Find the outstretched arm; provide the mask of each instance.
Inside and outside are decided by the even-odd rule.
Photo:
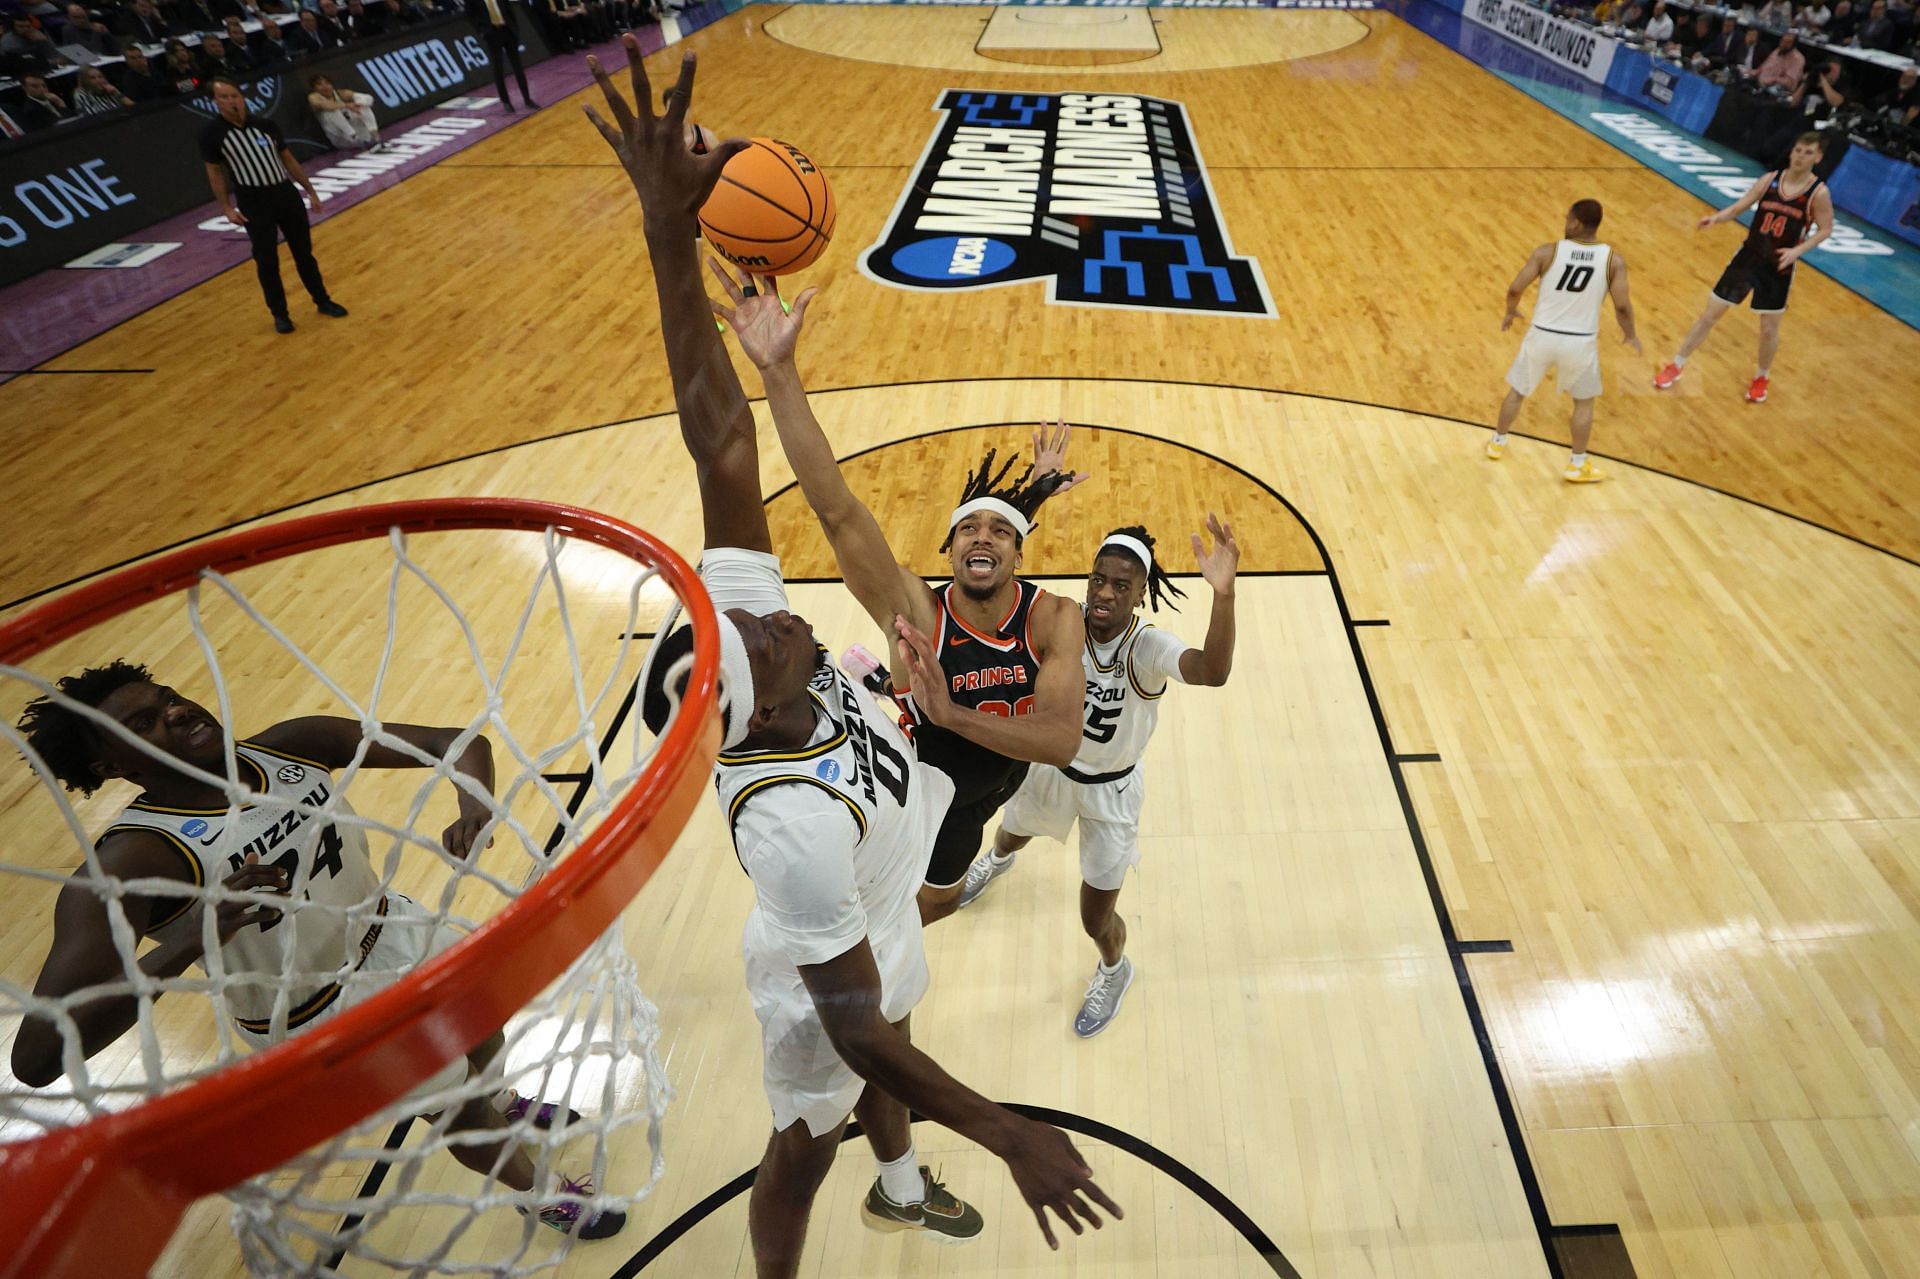
[[[1628,290],[1627,265],[1617,250],[1609,255],[1609,296],[1615,308],[1617,321],[1622,331],[1623,341],[1637,354],[1643,350],[1637,336],[1634,316]]]
[[[1225,685],[1232,666],[1236,635],[1234,592],[1240,551],[1231,527],[1209,511],[1206,528],[1215,541],[1211,552],[1206,550],[1200,533],[1192,534],[1191,541],[1201,573],[1213,591],[1213,603],[1207,636],[1203,648],[1186,650],[1179,658],[1180,678],[1188,684],[1219,687]]]
[[[363,738],[359,722],[339,717],[311,716],[278,723],[251,739],[262,746],[307,758],[332,770],[349,765]],[[466,857],[472,850],[474,841],[493,815],[493,809],[482,796],[492,795],[495,777],[490,741],[483,735],[476,735],[452,764],[454,770],[472,779],[481,794],[475,795],[467,786],[456,786],[460,817],[443,832],[442,844],[451,856]],[[464,729],[385,722],[383,731],[414,747],[434,760],[445,758]],[[374,743],[366,751],[365,766],[373,768],[415,768],[432,766],[411,753]]]
[[[1517,318],[1520,299],[1528,287],[1546,270],[1552,259],[1553,245],[1541,245],[1534,250],[1509,285],[1506,295],[1505,311],[1501,325],[1502,331],[1506,331]]]
[[[620,160],[640,199],[682,439],[694,463],[702,505],[704,544],[770,552],[772,548],[762,503],[754,426],[747,401],[709,315],[695,247],[697,213],[718,180],[727,159],[749,144],[741,138],[722,142],[705,155],[694,155],[685,144],[684,125],[695,76],[695,54],[686,53],[663,115],[654,116],[652,92],[637,43],[631,34],[623,36],[634,102],[631,107],[594,57],[587,60],[614,122],[610,125],[589,105],[585,112]]]
[[[1734,220],[1760,200],[1775,176],[1773,171],[1762,174],[1741,198],[1732,205],[1699,219],[1696,229],[1704,229],[1716,223]]]
[[[1034,617],[1039,638],[1040,668],[1036,675],[1033,711],[1025,715],[998,715],[960,706],[952,701],[931,639],[919,628],[899,618],[895,622],[902,668],[908,672],[916,708],[930,721],[1004,757],[1064,767],[1070,765],[1079,749],[1082,733],[1084,681],[1081,651],[1085,641],[1084,620],[1079,609],[1061,597],[1048,597],[1045,617]]]
[[[924,629],[934,623],[933,596],[925,582],[902,567],[873,514],[846,483],[827,437],[811,410],[794,358],[800,329],[817,289],[806,288],[788,309],[779,294],[777,278],[742,274],[736,282],[717,261],[708,262],[729,301],[711,303],[712,312],[724,320],[761,374],[782,447],[834,553],[842,578],[859,603],[883,630],[890,630],[894,616],[903,615]]]

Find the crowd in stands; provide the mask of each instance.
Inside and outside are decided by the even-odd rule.
[[[1843,127],[1855,141],[1920,162],[1920,99],[1915,62],[1920,59],[1920,31],[1913,0],[1815,0],[1804,4],[1775,0],[1732,7],[1664,0],[1600,0],[1596,3],[1554,4],[1555,12],[1582,19],[1725,86],[1784,103],[1797,110],[1792,126],[1772,125],[1780,134],[1796,134],[1810,128]]]
[[[0,0],[0,143],[96,115],[126,111],[151,101],[205,93],[216,76],[237,80],[291,71],[303,60],[465,11],[462,0],[123,0],[116,9],[41,0]],[[530,8],[555,52],[585,47],[657,18],[670,7],[668,0],[530,0]],[[309,101],[334,144],[373,146],[370,103],[339,102],[339,89],[308,83]]]

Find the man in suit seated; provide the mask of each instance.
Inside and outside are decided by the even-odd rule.
[[[133,0],[130,5],[123,6],[118,15],[119,34],[132,43],[144,46],[161,45],[170,35],[178,34],[155,7],[152,0]]]

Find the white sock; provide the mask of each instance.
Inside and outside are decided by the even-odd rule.
[[[1761,367],[1757,369],[1756,376],[1761,378],[1765,378],[1769,377],[1770,371],[1768,367]]]
[[[1571,453],[1568,465],[1570,469],[1578,468],[1584,465],[1587,460],[1587,455],[1585,452]]]
[[[990,851],[991,860],[996,865],[1005,865],[1013,859],[1014,853],[1011,852],[1003,854],[996,848]]]
[[[1499,445],[1503,445],[1507,442],[1508,436],[1508,432],[1497,430],[1493,433],[1492,442]]]
[[[1098,971],[1102,976],[1109,976],[1118,972],[1121,966],[1125,961],[1124,954],[1119,961],[1116,961],[1111,967],[1102,961],[1097,965]]]
[[[898,1206],[906,1206],[925,1201],[925,1183],[918,1169],[916,1149],[910,1141],[907,1151],[897,1159],[889,1162],[876,1161],[881,1190],[888,1200]]]
[[[1675,355],[1672,361],[1677,368],[1685,368],[1689,357],[1682,355]]]

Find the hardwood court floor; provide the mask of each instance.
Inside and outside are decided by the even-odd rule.
[[[1641,1276],[1899,1275],[1920,1250],[1920,1017],[1908,978],[1920,953],[1920,691],[1913,676],[1920,584],[1911,565],[1706,489],[1622,466],[1597,490],[1555,481],[1558,449],[1523,441],[1496,467],[1477,455],[1491,414],[1515,339],[1496,333],[1503,282],[1574,197],[1597,194],[1633,272],[1648,360],[1608,358],[1597,448],[1781,508],[1909,557],[1920,552],[1913,445],[1902,428],[1917,351],[1914,333],[1812,272],[1801,276],[1769,406],[1739,404],[1751,322],[1729,318],[1673,399],[1644,388],[1652,358],[1677,340],[1734,241],[1688,231],[1702,205],[1386,15],[1362,15],[1366,39],[1304,61],[1203,71],[1097,68],[967,72],[968,88],[1130,87],[1186,102],[1236,248],[1260,259],[1282,317],[1268,323],[1045,307],[1036,286],[937,299],[882,290],[851,267],[890,210],[954,72],[829,57],[783,43],[757,8],[702,35],[701,116],[808,144],[835,179],[843,219],[803,358],[823,396],[820,410],[843,455],[938,429],[1053,416],[1117,429],[1090,439],[1104,481],[1067,500],[1178,530],[1243,479],[1122,430],[1204,449],[1286,496],[1325,541],[1353,618],[1392,623],[1356,630],[1394,751],[1441,758],[1397,766],[1459,936],[1515,945],[1467,960],[1553,1222],[1619,1222]],[[631,197],[582,122],[552,110],[321,227],[320,254],[355,319],[286,340],[260,333],[252,278],[237,270],[55,362],[55,367],[155,367],[141,391],[93,377],[16,379],[0,395],[23,440],[8,477],[0,598],[12,598],[181,537],[449,458],[605,422],[642,420],[395,481],[353,496],[496,491],[566,498],[632,515],[689,549],[697,536],[669,403]],[[1144,959],[1137,1034],[1191,1036],[1151,1010],[1239,969],[1190,965],[1178,933],[1220,888],[1207,859],[1250,873],[1262,864],[1223,822],[1269,791],[1310,817],[1296,755],[1264,750],[1300,717],[1325,713],[1328,688],[1282,696],[1291,646],[1244,629],[1245,702],[1191,696],[1151,758],[1175,777],[1231,751],[1240,798],[1163,785],[1149,807],[1190,881],[1143,877],[1128,894]],[[1303,1274],[1387,1273],[1532,1273],[1505,1245],[1511,1202],[1492,1189],[1454,1218],[1379,1217],[1375,1193],[1454,1147],[1416,1130],[1383,1161],[1344,1124],[1327,1145],[1285,1145],[1277,1109],[1246,1112],[1295,1182],[1216,1146],[1192,1157],[1256,1215]],[[1084,975],[1056,864],[934,936],[937,991],[919,1033],[972,1062],[984,1017],[1011,1018],[1060,1062],[1071,1045],[1060,1022]],[[684,900],[705,947],[654,984],[668,1014],[707,1002],[719,1050],[689,1024],[675,1050],[684,1102],[751,1048],[734,972],[741,885],[707,860],[675,857],[636,907],[636,919]],[[1020,1097],[1086,1097],[1171,1147],[1245,1094],[1276,1108],[1279,1087],[1232,1018],[1178,1062],[1146,1053],[1147,1123],[1130,1088],[1049,1065]],[[1327,893],[1232,942],[1351,973],[1366,960],[1373,897],[1303,873],[1296,891]],[[1137,1235],[1103,1234],[1087,1265],[1181,1275],[1187,1256],[1219,1257],[1215,1224],[1186,1205]],[[1281,1060],[1370,1068],[1410,1057],[1357,1020],[1317,1023],[1260,1023]],[[757,1141],[710,1150],[685,1126],[654,1212],[669,1213],[752,1163]],[[888,525],[925,517],[924,471],[881,468],[879,452],[861,464]],[[1248,1073],[1185,1111],[1169,1076],[1208,1053]],[[1077,572],[1086,551],[1063,525],[1036,538],[1033,572]],[[162,1272],[203,1275],[224,1242],[213,1214]],[[686,1242],[738,1255],[738,1218],[715,1217]],[[1288,829],[1281,865],[1333,848],[1311,824]],[[1409,1080],[1356,1091],[1394,1114],[1424,1096]],[[1564,404],[1542,394],[1521,426],[1557,438]],[[843,1209],[862,1173],[850,1153],[821,1220]],[[1383,750],[1370,726],[1323,730],[1345,750]],[[937,1258],[945,1273],[981,1273],[1001,1262],[962,1251]],[[1491,1146],[1471,1173],[1494,1187],[1513,1160]],[[1139,1201],[1183,1203],[1145,1173]],[[834,11],[855,42],[874,14]],[[805,529],[790,497],[775,503],[782,528]],[[1412,1178],[1437,1206],[1462,1189]],[[1439,990],[1422,1012],[1460,1019]],[[981,380],[1013,375],[1150,382]],[[977,957],[961,928],[992,938]]]

